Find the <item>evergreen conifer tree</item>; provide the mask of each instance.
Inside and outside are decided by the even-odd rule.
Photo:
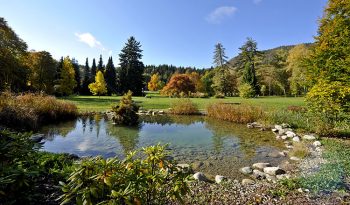
[[[97,71],[97,68],[95,58],[93,58],[93,59],[90,75],[90,83],[93,82],[94,82]]]
[[[90,69],[88,59],[87,57],[86,60],[84,70],[84,75],[82,85],[82,94],[86,95],[90,93],[89,90],[88,85],[91,83],[90,78],[91,73],[90,75]]]
[[[102,55],[100,55],[99,62],[98,61],[97,71],[102,71],[100,72],[104,73],[104,69]]]
[[[253,89],[255,93],[255,95],[259,95],[260,89],[257,79],[255,69],[255,59],[258,53],[257,47],[257,43],[252,39],[248,38],[246,43],[240,48],[241,52],[242,60],[244,64],[243,79],[243,83],[246,83],[250,85]]]
[[[116,82],[117,78],[116,74],[116,70],[113,63],[112,57],[111,56],[108,60],[106,67],[105,75],[105,79],[107,86],[108,93],[109,95],[118,93],[117,92],[117,86]]]
[[[81,79],[80,70],[78,62],[74,57],[72,60],[73,61],[71,61],[75,72],[75,76],[76,86],[74,89],[74,93],[80,93],[81,91]]]
[[[143,75],[144,69],[144,65],[142,61],[141,62],[142,54],[141,45],[133,36],[128,39],[128,41],[119,55],[120,67],[118,79],[119,79],[119,84],[121,87],[120,89],[122,93],[126,93],[130,90],[137,96],[142,95],[142,90],[144,86],[144,79]]]

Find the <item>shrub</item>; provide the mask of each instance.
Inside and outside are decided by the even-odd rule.
[[[39,128],[42,124],[46,124],[52,122],[56,122],[60,120],[63,120],[75,118],[78,114],[77,108],[74,104],[58,100],[54,97],[41,94],[28,93],[16,96],[10,93],[2,93],[0,96],[0,123],[10,127],[13,127],[17,129],[30,129],[34,130]]]
[[[251,98],[255,97],[255,92],[251,85],[245,83],[241,85],[240,84],[239,89],[238,87],[240,97],[245,98]]]
[[[308,93],[306,97],[307,102],[309,109],[315,113],[325,113],[328,118],[332,121],[334,120],[338,120],[339,114],[345,112],[350,112],[350,87],[344,83],[338,81],[330,82],[320,80]]]
[[[6,130],[0,130],[0,204],[44,204],[48,201],[53,201],[55,197],[54,195],[59,189],[55,188],[59,181],[64,180],[71,171],[70,168],[73,162],[73,158],[67,154],[55,154],[37,151],[40,147],[30,139],[31,133],[17,133]]]
[[[208,116],[211,117],[218,119],[234,122],[239,123],[247,123],[256,121],[260,119],[264,118],[265,114],[262,108],[260,107],[245,105],[239,105],[220,103],[216,103],[208,106],[207,109]]]
[[[198,114],[199,112],[197,106],[189,99],[180,99],[172,103],[170,111],[171,114],[183,115],[187,115]]]
[[[188,174],[177,167],[174,161],[168,159],[165,146],[156,145],[151,147],[143,148],[143,153],[146,157],[141,159],[135,157],[138,152],[130,152],[122,162],[118,158],[104,159],[98,157],[91,159],[83,160],[77,167],[68,180],[68,184],[61,182],[63,194],[60,198],[63,204],[74,201],[78,204],[166,204],[174,200],[182,201],[182,197],[189,191],[188,182],[190,178]]]
[[[133,102],[132,97],[132,92],[128,90],[128,93],[124,95],[117,106],[111,108],[113,113],[114,111],[114,115],[112,119],[116,124],[130,125],[134,125],[138,124],[138,120],[139,116],[137,114],[139,107]]]

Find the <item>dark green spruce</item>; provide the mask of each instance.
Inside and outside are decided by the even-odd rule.
[[[133,36],[128,39],[128,41],[119,55],[120,67],[118,75],[119,82],[120,88],[120,92],[123,94],[127,93],[130,89],[134,95],[138,96],[142,96],[142,90],[144,86],[144,79],[143,75],[144,69],[144,65],[142,61],[141,62],[142,54],[141,45]]]
[[[116,70],[113,63],[112,57],[111,56],[108,60],[106,67],[105,74],[104,72],[105,77],[105,80],[107,85],[108,95],[115,94],[117,93],[117,81]]]
[[[90,93],[88,86],[91,82],[91,80],[90,82],[91,76],[90,69],[88,59],[87,57],[86,60],[84,68],[84,75],[82,83],[82,94],[87,95],[91,94]]]

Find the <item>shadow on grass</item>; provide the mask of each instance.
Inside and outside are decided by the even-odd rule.
[[[74,102],[85,103],[119,103],[120,100],[118,99],[113,99],[97,98],[87,98],[89,97],[85,98],[82,97],[78,98],[62,98],[60,99],[72,101]]]

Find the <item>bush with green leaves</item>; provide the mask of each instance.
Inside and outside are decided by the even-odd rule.
[[[130,90],[128,93],[124,95],[117,106],[112,107],[112,112],[114,112],[115,113],[112,119],[116,124],[120,124],[132,126],[130,125],[137,125],[139,116],[138,117],[137,113],[139,109],[139,106],[134,103],[132,99],[132,93]]]
[[[245,98],[254,98],[255,96],[255,92],[252,86],[246,83],[243,84],[239,86],[239,89],[238,87],[240,97]]]
[[[350,87],[346,84],[339,81],[335,81],[331,82],[320,80],[308,93],[306,97],[307,102],[310,110],[316,113],[324,113],[330,118],[337,120],[340,113],[346,112],[350,112]]]
[[[166,204],[172,201],[182,201],[182,197],[188,193],[189,189],[188,184],[190,177],[188,173],[177,167],[175,162],[169,159],[166,146],[157,145],[144,148],[142,154],[135,151],[128,154],[125,159],[121,161],[117,157],[113,158],[105,159],[98,157],[83,160],[76,168],[69,178],[67,183],[60,182],[64,193],[60,198],[62,204],[70,203],[83,204]],[[141,157],[136,157],[139,153]]]
[[[53,189],[48,190],[45,186],[54,187],[60,180],[64,180],[69,174],[72,171],[69,169],[73,162],[73,159],[67,154],[55,154],[43,152],[39,152],[40,145],[30,140],[31,133],[18,133],[5,130],[0,130],[0,204],[45,204],[45,200],[54,200],[52,199],[47,199],[60,189]]]

